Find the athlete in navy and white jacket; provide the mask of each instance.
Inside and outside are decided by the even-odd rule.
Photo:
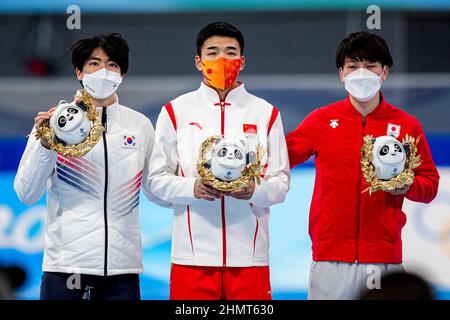
[[[101,140],[82,158],[69,158],[47,149],[44,142],[35,139],[33,130],[30,135],[15,178],[14,188],[21,201],[29,205],[38,201],[46,190],[47,210],[45,229],[45,245],[42,269],[44,273],[41,285],[41,299],[81,299],[89,289],[90,296],[99,299],[140,299],[139,274],[143,272],[139,211],[140,189],[150,199],[158,202],[147,186],[147,174],[154,141],[154,129],[149,119],[142,114],[120,104],[115,91],[118,85],[117,79],[126,72],[128,65],[128,45],[118,34],[110,34],[81,40],[74,45],[72,55],[78,78],[93,97],[93,103],[105,129]],[[35,119],[36,126],[51,115],[51,109],[47,112],[40,112]],[[77,280],[71,278],[71,274],[80,274],[81,280],[77,285]],[[93,95],[102,95],[108,98],[97,98]],[[67,286],[74,281],[74,287]]]
[[[153,148],[154,130],[149,119],[138,112],[121,105],[117,99],[114,104],[97,110],[106,128],[105,136],[83,158],[74,158],[64,157],[51,150],[46,149],[34,136],[35,128],[30,135],[15,180],[14,187],[21,201],[28,205],[35,204],[47,190],[47,216],[45,228],[45,245],[43,265],[43,271],[100,275],[114,275],[128,273],[139,273],[143,271],[141,259],[141,238],[139,224],[139,194],[141,187],[147,197],[152,197],[146,185],[148,163]],[[132,139],[132,144],[128,143],[127,139]]]

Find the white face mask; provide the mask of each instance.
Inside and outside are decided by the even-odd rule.
[[[362,102],[366,102],[373,98],[381,88],[382,81],[380,76],[364,68],[360,68],[350,73],[344,77],[344,81],[345,89],[357,100]]]
[[[93,97],[97,99],[105,99],[109,97],[114,94],[117,89],[122,81],[122,77],[120,73],[112,71],[107,70],[105,67],[94,72],[89,74],[85,73],[83,79],[82,78],[83,85],[87,92]]]

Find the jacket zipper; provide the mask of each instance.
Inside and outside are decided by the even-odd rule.
[[[107,208],[107,201],[108,179],[108,166],[107,143],[106,139],[107,125],[107,116],[106,109],[107,108],[103,107],[102,114],[102,124],[105,129],[103,132],[104,159],[105,165],[105,173],[104,196],[104,214],[105,236],[105,241],[104,270],[104,276],[107,276],[108,248],[108,231]]]
[[[358,263],[359,257],[359,231],[360,225],[361,205],[361,191],[362,189],[361,184],[362,176],[362,172],[363,171],[359,170],[359,175],[358,186],[357,197],[358,195],[357,205],[358,211],[356,217],[356,238],[355,259],[355,263]],[[365,135],[366,117],[366,116],[362,116],[362,137],[363,139]]]
[[[226,266],[227,247],[226,240],[226,230],[225,207],[225,200],[223,196],[221,199],[221,207],[222,229],[222,233],[223,257],[222,264],[225,268]],[[225,114],[226,98],[229,92],[230,92],[240,85],[240,84],[234,88],[233,88],[227,92],[223,98],[222,98],[217,90],[213,87],[205,83],[205,85],[206,85],[215,90],[219,97],[221,110],[221,133],[222,137],[224,137],[225,125]]]
[[[222,226],[222,230],[223,252],[223,263],[222,263],[225,268],[226,265],[227,246],[226,241],[226,230],[225,209],[225,199],[223,195],[221,198],[221,208]],[[223,138],[224,136],[225,124],[225,97],[222,101],[222,98],[220,102],[221,112],[221,134]]]

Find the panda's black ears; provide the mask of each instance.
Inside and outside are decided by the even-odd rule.
[[[210,169],[211,167],[211,159],[209,159],[204,163],[204,167],[207,169]]]
[[[406,153],[408,154],[410,150],[410,146],[409,143],[405,143],[407,142],[403,143],[403,147],[404,147]]]
[[[79,107],[85,112],[87,111],[87,107],[83,101],[81,100],[77,100],[76,99],[75,104]]]
[[[57,142],[63,145],[64,146],[68,145],[64,142],[64,141],[60,139],[55,135],[54,138],[56,141]]]
[[[67,103],[68,102],[64,100],[60,100],[58,103],[58,105],[63,103]]]
[[[376,139],[377,138],[373,138],[371,139],[372,143],[375,143]]]
[[[251,151],[246,154],[246,163],[249,164],[254,162],[252,161],[254,161],[256,157],[256,153],[253,151]]]

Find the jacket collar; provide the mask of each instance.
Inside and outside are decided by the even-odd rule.
[[[388,104],[385,100],[383,93],[380,90],[380,102],[378,106],[370,113],[366,116],[369,117],[376,117],[380,115],[382,115]],[[362,114],[355,108],[351,102],[350,98],[350,94],[348,94],[346,99],[342,102],[344,102],[344,108],[345,112],[349,114],[349,115],[362,117]]]
[[[115,112],[118,109],[119,105],[119,99],[117,94],[115,93],[114,92],[115,96],[115,102],[108,106],[105,106],[108,114]],[[104,107],[96,107],[97,113],[98,111],[100,115],[101,114]],[[81,92],[79,91],[77,91],[77,94]]]
[[[241,98],[245,95],[246,91],[243,82],[238,82],[237,86],[228,91],[223,100],[221,99],[219,94],[217,90],[204,82],[202,82],[199,89],[198,89],[201,96],[203,100],[205,105],[215,107],[213,106],[218,106],[225,105],[223,106],[238,105]]]

